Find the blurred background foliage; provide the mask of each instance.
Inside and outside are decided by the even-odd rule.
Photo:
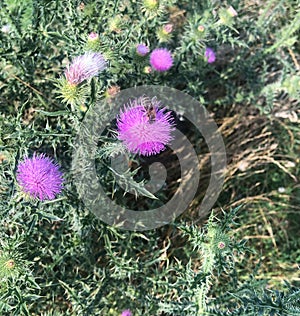
[[[299,126],[300,56],[299,32],[300,18],[299,1],[250,0],[234,1],[118,0],[64,1],[52,0],[2,0],[0,4],[0,218],[1,222],[0,243],[0,315],[119,315],[123,309],[131,308],[133,315],[265,315],[299,315],[299,263],[300,259],[299,214],[300,191],[299,174],[300,130]],[[228,162],[223,189],[210,219],[197,217],[196,210],[204,190],[186,212],[172,224],[144,233],[123,231],[107,226],[87,210],[78,198],[69,173],[74,139],[77,131],[75,114],[59,100],[56,82],[72,58],[83,53],[89,32],[97,32],[100,37],[100,50],[109,62],[109,68],[87,86],[89,95],[82,107],[87,109],[95,98],[106,98],[111,88],[122,89],[142,85],[164,85],[186,92],[202,103],[214,117],[225,142]],[[25,201],[18,195],[15,178],[16,165],[23,155],[34,151],[43,152],[57,159],[65,174],[66,181],[64,194],[56,200],[42,203]],[[138,43],[146,43],[151,48],[166,47],[173,52],[174,66],[166,74],[146,73],[147,62],[134,59],[133,51]],[[174,26],[168,41],[161,40],[159,29],[168,22]],[[205,47],[212,47],[216,52],[216,63],[208,64],[204,57]],[[227,13],[230,6],[236,10],[237,17]],[[225,242],[224,251],[219,248],[219,242]],[[196,145],[205,150],[205,145],[196,141]]]

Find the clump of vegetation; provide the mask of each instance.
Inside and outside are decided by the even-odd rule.
[[[3,0],[0,9],[0,93],[0,315],[162,315],[300,315],[299,270],[299,148],[300,50],[299,41],[300,15],[297,1],[249,1],[103,0],[84,1],[26,0]],[[155,87],[168,87],[192,97],[199,106],[203,106],[214,121],[224,143],[227,166],[222,172],[222,191],[216,190],[215,204],[201,214],[201,206],[208,190],[214,164],[210,144],[187,116],[187,111],[196,117],[199,109],[188,103],[175,108],[176,98],[154,99],[142,94],[138,100],[132,94],[122,103],[125,92],[140,86]],[[187,188],[196,189],[191,201],[186,202],[187,192],[182,192],[179,206],[188,205],[165,223],[163,213],[147,222],[154,230],[138,224],[134,230],[123,212],[116,213],[117,207],[131,211],[134,217],[148,217],[151,211],[167,205],[186,179],[193,182]],[[198,160],[198,170],[187,177],[181,169],[181,162],[188,158],[193,150]],[[175,130],[180,132],[190,142],[172,150],[172,140],[181,140]],[[103,130],[91,129],[85,123],[87,118],[99,124],[109,121]],[[124,169],[117,169],[118,157],[127,156]],[[151,171],[156,162],[163,166],[166,174],[158,167],[157,175]],[[95,193],[100,185],[105,193],[100,199]],[[99,204],[99,213],[92,211],[93,202]],[[87,198],[95,199],[89,206],[86,202]],[[107,202],[107,198],[115,203],[113,208]]]

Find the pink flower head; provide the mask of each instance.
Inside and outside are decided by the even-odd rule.
[[[138,55],[143,56],[147,55],[149,52],[149,47],[148,47],[144,44],[138,44],[136,47],[136,51]]]
[[[132,312],[128,309],[126,310],[124,310],[121,314],[121,316],[132,316]]]
[[[54,199],[57,194],[61,192],[63,180],[62,175],[57,164],[53,162],[51,158],[47,157],[43,154],[38,155],[34,153],[33,157],[31,158],[26,157],[23,161],[18,164],[17,171],[17,180],[23,191],[31,196],[31,197],[40,199],[41,200],[50,200]]]
[[[173,120],[170,113],[158,108],[159,102],[158,103],[154,97],[151,102],[153,108],[151,114],[146,108],[145,103],[145,99],[141,98],[137,98],[130,106],[125,107],[123,112],[122,109],[117,120],[118,139],[121,140],[130,152],[147,156],[158,154],[160,152],[165,149],[165,145],[169,143],[172,139],[171,132],[174,128]]]
[[[88,36],[88,40],[90,41],[94,41],[99,39],[99,35],[95,32],[91,32]]]
[[[208,63],[212,63],[215,62],[216,58],[216,57],[215,53],[212,48],[207,47],[205,51],[205,56],[207,60]]]
[[[173,59],[171,54],[170,51],[164,48],[156,48],[158,49],[154,49],[150,55],[150,63],[152,67],[153,68],[157,71],[162,72],[169,70],[172,67],[173,63]]]
[[[66,68],[65,75],[67,80],[70,84],[77,85],[86,80],[98,75],[98,73],[106,68],[106,62],[104,58],[101,53],[92,52],[88,52],[83,55],[76,57],[71,64]]]

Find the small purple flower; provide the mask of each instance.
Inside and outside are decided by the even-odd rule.
[[[32,158],[25,157],[23,161],[18,164],[16,177],[19,184],[23,191],[31,196],[31,197],[40,199],[41,200],[50,200],[54,199],[57,194],[61,192],[62,188],[63,179],[62,174],[59,170],[59,167],[51,158],[47,157],[43,154],[38,155],[34,153]]]
[[[170,51],[164,48],[158,48],[153,50],[150,56],[150,63],[152,67],[153,68],[157,71],[161,72],[169,70],[172,67],[173,63],[173,59],[171,54]]]
[[[141,56],[144,56],[148,54],[149,52],[149,47],[148,47],[144,44],[138,44],[136,47],[136,53]]]
[[[98,73],[106,68],[106,62],[102,54],[94,52],[88,52],[83,55],[76,57],[71,64],[66,68],[65,75],[68,82],[73,85],[77,85],[86,80],[98,75]]]
[[[216,57],[215,53],[212,48],[207,47],[205,51],[205,56],[207,60],[208,63],[212,63],[215,62],[216,58]]]
[[[134,100],[132,104],[124,108],[124,111],[121,110],[119,117],[117,119],[118,139],[122,141],[129,151],[133,153],[148,156],[157,154],[165,149],[165,145],[169,143],[172,139],[171,132],[174,128],[174,123],[170,113],[158,108],[159,102],[152,100],[153,110],[151,117],[146,109],[142,97]]]
[[[128,309],[126,310],[124,310],[121,314],[121,316],[132,316],[132,312]]]

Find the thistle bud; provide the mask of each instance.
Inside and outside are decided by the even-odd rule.
[[[143,0],[142,3],[142,10],[148,18],[151,17],[158,16],[164,13],[165,11],[165,6],[161,0]]]
[[[227,11],[231,17],[234,17],[238,15],[237,11],[231,6],[227,9]]]
[[[197,28],[195,32],[195,38],[197,38],[199,40],[205,39],[209,34],[209,31],[208,30],[204,25],[200,24]]]
[[[100,41],[98,33],[92,32],[88,35],[86,46],[86,51],[98,52],[100,49]]]
[[[158,29],[156,34],[159,41],[160,42],[169,42],[171,40],[172,34],[171,34],[173,30],[173,25],[171,24],[166,24]]]
[[[157,0],[144,0],[143,3],[144,7],[149,10],[152,11],[158,8],[159,4],[159,1]]]
[[[110,99],[115,97],[120,91],[120,87],[117,85],[115,85],[110,87],[106,90],[105,94],[104,94],[107,99]]]
[[[169,24],[164,25],[163,28],[163,32],[166,34],[170,34],[171,33],[173,29],[173,25],[169,23]]]
[[[223,24],[229,26],[233,25],[234,21],[233,19],[236,15],[237,17],[237,12],[235,10],[231,5],[230,7],[226,9],[224,8],[219,11],[219,19],[218,23],[221,24]]]
[[[144,44],[138,44],[136,47],[136,53],[140,56],[144,57],[145,56],[149,53],[149,47]]]
[[[3,251],[0,255],[0,278],[15,277],[19,276],[20,268],[19,262],[17,265],[17,261],[11,255],[11,254],[4,252],[3,254]]]
[[[82,102],[79,106],[79,110],[83,113],[85,113],[88,109],[88,107],[83,103]]]
[[[111,18],[108,22],[108,28],[110,32],[120,33],[121,31],[122,19],[120,15],[118,15],[116,16]]]
[[[145,66],[143,70],[144,73],[146,74],[150,74],[152,72],[152,68],[149,66]]]
[[[99,35],[95,32],[91,32],[88,36],[88,41],[97,41],[99,39]]]
[[[223,250],[226,246],[226,244],[222,241],[220,241],[217,246],[219,248],[217,249]]]
[[[199,25],[197,29],[199,32],[204,32],[205,28],[203,25]]]
[[[81,91],[82,89],[76,85],[68,82],[65,78],[61,78],[57,83],[57,87],[59,88],[59,96],[62,100],[62,102],[72,105],[78,104],[77,105],[81,104],[84,100],[84,99],[83,95]]]
[[[12,259],[11,259],[6,262],[5,263],[5,264],[8,269],[13,269],[15,266],[15,261]]]

